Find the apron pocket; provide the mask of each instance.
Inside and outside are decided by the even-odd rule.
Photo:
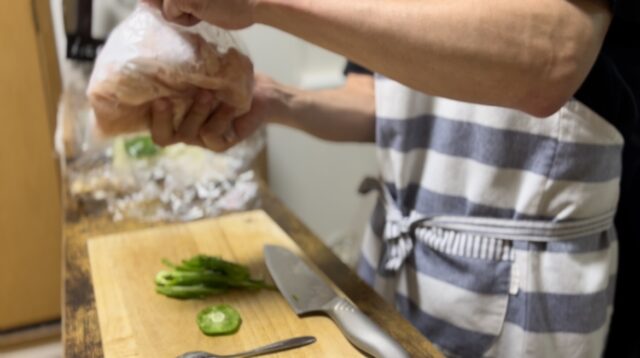
[[[512,241],[468,234],[463,232],[436,228],[418,228],[416,232],[416,246],[406,263],[405,269],[399,278],[396,305],[405,316],[448,356],[477,357],[482,355],[490,348],[502,329],[508,305],[512,265]]]

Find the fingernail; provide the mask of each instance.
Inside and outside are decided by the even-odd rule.
[[[207,91],[204,91],[204,92],[200,94],[198,99],[199,103],[204,104],[210,103],[213,99],[213,97],[211,93]]]
[[[162,100],[156,100],[153,105],[154,105],[154,108],[159,111],[163,111],[167,109],[168,107],[168,103],[164,100],[160,99]]]

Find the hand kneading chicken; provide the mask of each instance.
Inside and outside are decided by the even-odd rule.
[[[112,135],[139,131],[149,128],[152,102],[159,98],[166,98],[171,101],[174,114],[173,127],[177,128],[199,92],[210,89],[218,100],[236,109],[237,116],[246,113],[250,108],[253,83],[253,65],[247,57],[231,46],[226,52],[219,51],[217,41],[230,41],[226,33],[203,24],[199,24],[192,28],[184,28],[166,22],[158,10],[141,3],[128,18],[113,31],[97,59],[88,88],[88,95],[96,116],[98,127],[104,135]]]

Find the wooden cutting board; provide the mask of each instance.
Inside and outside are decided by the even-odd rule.
[[[227,354],[255,348],[261,345],[296,336],[311,335],[317,338],[316,344],[274,355],[281,357],[358,357],[362,356],[346,339],[330,319],[322,316],[297,317],[279,292],[267,290],[256,292],[231,292],[202,300],[176,300],[155,293],[154,276],[163,267],[161,258],[177,261],[199,253],[217,256],[249,266],[254,277],[263,277],[272,282],[264,262],[262,252],[264,244],[274,244],[287,247],[302,255],[293,241],[261,210],[192,223],[158,227],[147,230],[117,234],[90,239],[88,243],[91,271],[105,357],[174,357],[186,351],[202,350],[220,354]],[[235,335],[208,338],[200,332],[195,321],[197,313],[205,307],[222,303],[230,304],[240,312],[244,323]]]

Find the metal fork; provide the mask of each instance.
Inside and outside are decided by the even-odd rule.
[[[195,351],[184,353],[176,358],[242,358],[253,357],[301,347],[316,342],[316,338],[311,336],[303,336],[280,341],[245,352],[228,355],[217,355],[212,353],[201,351]]]

